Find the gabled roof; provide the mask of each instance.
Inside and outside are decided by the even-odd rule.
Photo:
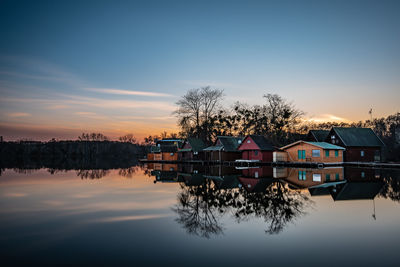
[[[306,142],[306,143],[316,146],[320,147],[324,149],[343,150],[345,150],[345,148],[335,145],[325,142]]]
[[[223,149],[223,146],[212,146],[208,147],[202,150],[205,151],[219,151]]]
[[[177,152],[178,148],[176,145],[162,145],[158,148],[160,148],[161,152]]]
[[[219,136],[216,138],[220,141],[224,151],[231,152],[237,151],[237,149],[241,143],[242,139],[241,137],[223,136]]]
[[[274,150],[274,146],[273,145],[267,138],[267,137],[260,135],[248,135],[245,139],[249,137],[253,140],[256,145],[260,148],[260,150],[268,151],[272,151]],[[243,143],[244,145],[244,142]]]
[[[193,152],[197,152],[202,151],[205,147],[206,149],[206,145],[201,139],[195,138],[188,138],[187,142],[189,143],[191,147]]]
[[[331,131],[333,131],[337,134],[344,144],[346,146],[358,146],[362,147],[365,146],[380,147],[385,145],[378,136],[369,128],[342,127],[333,127]],[[329,137],[326,138],[329,139]]]
[[[327,136],[328,136],[330,131],[328,130],[310,130],[308,134],[309,136],[311,135],[317,142],[321,142],[325,141]]]
[[[301,143],[304,143],[319,147],[323,149],[332,150],[345,150],[345,148],[338,146],[325,142],[310,142],[299,140],[301,141],[297,141],[281,148],[279,148],[283,150]]]

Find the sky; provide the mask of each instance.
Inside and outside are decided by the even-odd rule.
[[[229,107],[236,101],[252,104],[263,104],[262,95],[269,93],[275,93],[294,103],[297,108],[304,111],[306,119],[317,121],[357,121],[371,118],[368,112],[371,107],[376,118],[400,112],[400,1],[171,1],[0,1],[0,133],[6,141],[27,138],[40,140],[59,139],[74,139],[83,132],[100,132],[112,138],[132,132],[139,140],[147,135],[178,131],[174,115],[175,103],[188,89],[209,86],[225,90],[224,106]]]

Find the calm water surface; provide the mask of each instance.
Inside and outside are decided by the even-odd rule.
[[[214,167],[163,165],[156,165],[113,170],[80,170],[68,171],[43,169],[37,170],[4,170],[0,177],[0,251],[2,266],[30,264],[53,265],[62,264],[85,265],[89,264],[142,266],[153,265],[197,266],[212,265],[247,265],[252,264],[294,266],[302,265],[349,266],[399,266],[400,218],[400,175],[399,171],[349,168],[309,169],[276,169],[269,167],[245,169]]]

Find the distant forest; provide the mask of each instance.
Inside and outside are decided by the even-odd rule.
[[[69,170],[70,169],[103,169],[126,168],[137,164],[139,158],[143,158],[147,151],[147,147],[134,142],[124,141],[109,141],[103,134],[82,134],[82,136],[95,136],[88,138],[81,139],[74,141],[62,141],[52,140],[47,142],[33,141],[0,142],[0,168],[30,168],[35,169],[44,168]]]

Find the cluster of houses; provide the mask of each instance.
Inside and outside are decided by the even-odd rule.
[[[356,162],[380,162],[382,158],[382,150],[385,145],[377,135],[369,128],[354,128],[334,127],[330,130],[311,130],[308,134],[306,140],[301,140],[279,148],[274,146],[267,137],[258,135],[249,135],[244,137],[218,136],[213,146],[207,146],[202,140],[195,138],[188,138],[187,140],[173,139],[168,139],[158,140],[155,146],[151,147],[150,152],[147,156],[147,160],[152,161],[211,161],[215,162],[236,161],[269,162],[304,162],[327,163]]]
[[[264,192],[266,188],[275,184],[278,180],[287,184],[291,190],[302,191],[308,191],[311,196],[318,196],[331,195],[334,201],[347,200],[371,200],[375,198],[383,188],[384,184],[381,180],[380,170],[376,169],[365,169],[350,167],[335,167],[319,169],[305,168],[277,168],[268,166],[245,168],[241,169],[220,165],[209,166],[193,165],[163,164],[149,163],[147,168],[152,169],[151,174],[155,179],[153,183],[182,183],[186,186],[199,186],[205,184],[206,180],[210,180],[217,189],[229,189],[242,188],[249,193]]]

